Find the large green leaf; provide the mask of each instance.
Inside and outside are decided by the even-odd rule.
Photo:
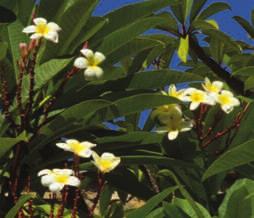
[[[199,19],[203,19],[204,20],[215,14],[225,10],[231,10],[231,8],[229,4],[222,2],[215,2],[210,5],[199,14],[197,18]]]
[[[191,11],[190,16],[190,20],[192,23],[193,19],[194,21],[195,19],[200,12],[207,1],[208,0],[194,0]]]
[[[17,212],[18,214],[19,209],[23,207],[26,202],[35,197],[31,196],[32,195],[22,195],[18,200],[14,207],[5,215],[5,218],[12,218],[16,217]]]
[[[108,55],[133,39],[137,36],[149,29],[161,24],[166,23],[166,19],[162,18],[154,17],[150,17],[152,18],[146,18],[138,20],[135,22],[125,27],[119,29],[108,35],[104,38],[102,43],[98,50],[102,52],[106,55]]]
[[[0,61],[4,59],[5,58],[7,53],[8,45],[6,42],[0,42]]]
[[[236,71],[233,72],[234,75],[241,76],[254,76],[254,66],[248,66],[241,68],[236,70]]]
[[[253,180],[245,179],[241,179],[237,181],[226,191],[226,193],[225,197],[219,208],[219,218],[237,218],[241,217],[248,218],[253,218],[254,210],[254,182]]]
[[[136,218],[145,217],[158,205],[167,197],[172,193],[178,189],[178,186],[174,186],[176,187],[170,187],[164,190],[160,193],[151,198],[150,200],[146,202],[146,204],[142,207],[135,210],[127,215],[127,218]]]
[[[0,6],[0,23],[7,23],[14,22],[16,19],[16,15],[10,10],[4,7]]]
[[[213,162],[205,172],[203,176],[203,180],[204,180],[212,176],[217,174],[234,168],[251,162],[254,161],[254,152],[253,148],[254,140],[250,140],[231,149],[226,152]]]
[[[254,28],[248,21],[243,18],[239,16],[234,16],[233,18],[240,24],[249,35],[251,38],[254,38]]]

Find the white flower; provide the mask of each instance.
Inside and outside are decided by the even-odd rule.
[[[101,157],[95,152],[93,152],[92,156],[94,160],[93,162],[98,169],[103,173],[107,173],[111,171],[118,166],[121,160],[120,157],[118,157],[114,156],[114,154],[106,152],[101,155]]]
[[[203,87],[205,91],[212,95],[213,96],[217,95],[222,90],[223,86],[223,82],[219,81],[216,81],[212,82],[207,78],[205,78],[204,84],[202,84]]]
[[[52,22],[47,23],[47,20],[43,18],[34,18],[33,21],[35,25],[31,25],[24,28],[23,31],[23,32],[28,34],[32,33],[33,34],[29,37],[32,39],[37,39],[42,38],[42,37],[55,43],[57,43],[59,38],[58,33],[61,29],[56,23]]]
[[[176,104],[171,104],[167,105],[164,105],[157,108],[152,112],[152,118],[157,117],[160,122],[164,124],[168,124],[166,123],[181,119],[183,115],[182,112],[180,105]]]
[[[168,89],[168,92],[163,92],[165,91],[161,92],[164,94],[162,95],[166,95],[177,98],[177,99],[182,100],[182,99],[184,96],[184,92],[185,90],[183,89],[177,90],[175,85],[173,84],[171,84]]]
[[[198,108],[201,103],[211,105],[215,105],[215,102],[214,98],[208,95],[207,94],[206,92],[199,90],[195,88],[189,88],[185,90],[185,95],[183,99],[184,101],[191,102],[190,106],[190,110],[194,110]]]
[[[77,140],[73,139],[69,139],[64,142],[66,143],[57,143],[56,146],[65,150],[65,151],[69,151],[74,153],[75,154],[81,157],[88,158],[92,155],[92,150],[90,149],[94,147],[97,145],[87,141],[80,142]]]
[[[216,100],[220,105],[222,109],[225,113],[230,113],[233,109],[235,106],[239,106],[240,105],[240,101],[236,98],[234,97],[232,92],[225,90],[224,90],[217,96]]]
[[[184,120],[182,117],[182,119],[171,121],[173,122],[168,122],[166,126],[160,127],[155,130],[159,133],[163,133],[168,132],[168,136],[167,134],[169,140],[175,140],[178,136],[180,132],[184,132],[189,131],[192,129],[193,125],[192,121],[190,121]]]
[[[72,175],[74,174],[73,170],[67,169],[55,169],[51,170],[47,169],[45,169],[38,172],[38,176],[41,177],[41,181],[42,185],[48,187],[50,191],[54,192],[58,192],[62,190],[65,185],[69,185],[71,186],[78,187],[80,184],[80,180],[76,177]]]
[[[106,59],[104,55],[103,54],[99,52],[95,52],[95,54],[92,50],[88,49],[83,49],[79,51],[85,56],[83,57],[77,57],[79,58],[75,59],[74,64],[75,67],[81,69],[85,69],[84,74],[87,79],[99,78],[100,77],[103,75],[103,70],[99,65]]]

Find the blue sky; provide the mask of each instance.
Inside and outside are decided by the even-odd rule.
[[[234,16],[239,15],[237,16],[242,16],[247,19],[250,20],[251,14],[251,10],[254,9],[254,4],[253,0],[224,0],[224,2],[228,3],[232,6],[232,11],[230,11],[222,12],[214,17],[215,21],[216,19],[220,25],[221,30],[222,30],[228,34],[232,35],[235,38],[240,40],[244,40],[250,42],[247,35],[232,18]],[[97,8],[95,12],[96,15],[103,15],[107,13],[108,12],[123,6],[124,5],[132,3],[142,2],[144,0],[101,0],[101,1]],[[211,4],[213,2],[217,2],[220,0],[208,0],[207,4]]]

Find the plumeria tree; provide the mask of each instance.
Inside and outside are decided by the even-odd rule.
[[[253,216],[253,159],[253,87],[253,45],[237,40],[220,30],[220,23],[210,17],[220,12],[230,10],[230,5],[224,2],[216,2],[209,5],[206,0],[150,0],[128,5],[100,17],[92,14],[100,0],[40,0],[0,0],[0,136],[0,217],[12,218],[37,217],[91,217],[134,218],[147,217],[236,218]],[[232,18],[253,38],[254,24],[238,16]],[[177,59],[182,71],[172,69],[171,64]],[[133,199],[141,201],[143,206],[129,207]],[[148,34],[149,29],[157,29]]]

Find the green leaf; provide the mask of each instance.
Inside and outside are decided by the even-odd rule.
[[[211,25],[216,29],[219,30],[219,26],[217,22],[214,20],[211,19],[209,20],[204,21],[208,23]]]
[[[6,56],[8,48],[8,43],[4,42],[0,42],[0,61],[3,60]]]
[[[190,21],[191,23],[194,19],[195,21],[195,19],[202,9],[205,4],[206,4],[207,0],[194,0],[192,7],[192,9],[190,15]]]
[[[163,206],[165,213],[167,216],[167,218],[191,218],[183,212],[179,207],[172,203],[164,203]]]
[[[16,15],[10,10],[4,7],[0,6],[0,23],[10,23],[15,21],[16,19]]]
[[[166,198],[172,193],[178,189],[178,186],[173,186],[175,187],[170,187],[164,190],[160,193],[156,195],[147,201],[145,205],[143,207],[139,208],[132,212],[127,215],[127,218],[136,218],[145,217],[158,205]]]
[[[243,18],[239,16],[234,16],[233,19],[235,19],[244,29],[249,35],[251,38],[254,38],[254,28],[248,21]]]
[[[189,49],[189,37],[187,34],[185,38],[181,37],[180,40],[180,42],[177,54],[178,54],[178,56],[182,62],[186,63],[187,61]]]
[[[229,189],[227,189],[225,197],[222,203],[219,208],[219,217],[222,218],[237,218],[241,217],[248,218],[252,218],[254,213],[254,182],[253,180],[245,179],[240,179],[235,182]]]
[[[20,21],[21,21],[24,26],[28,26],[29,25],[29,21],[31,21],[32,15],[32,10],[34,9],[35,3],[34,5],[34,0],[19,0],[18,2],[17,0],[18,13],[18,17]],[[46,18],[48,18],[47,16]]]
[[[19,142],[23,140],[25,140],[24,136],[21,135],[21,136],[14,138],[5,138],[1,137],[0,140],[0,159],[15,145]]]
[[[23,207],[26,202],[35,197],[31,196],[32,195],[22,195],[18,200],[14,207],[5,215],[5,218],[12,218],[16,217],[17,212],[18,214],[19,209]]]
[[[102,43],[103,44],[97,49],[106,55],[112,54],[111,53],[119,48],[129,42],[137,36],[149,29],[161,24],[166,23],[166,20],[162,18],[154,17],[150,17],[152,18],[147,18],[141,19],[125,27],[119,29],[108,35],[104,38]]]
[[[236,71],[233,72],[233,75],[246,76],[254,76],[254,66],[248,66],[241,68],[236,70]]]
[[[246,81],[245,79],[245,90],[253,89],[254,87],[254,76],[250,76]]]
[[[184,6],[185,10],[184,17],[185,23],[190,14],[193,4],[193,0],[184,0]]]
[[[253,146],[254,140],[250,140],[233,148],[229,150],[223,154],[209,166],[209,167],[205,172],[203,176],[203,180],[205,180],[210,177],[217,174],[221,173],[234,168],[251,162],[254,161],[254,155]]]
[[[112,187],[111,187],[107,184],[105,185],[104,186],[102,192],[100,196],[99,205],[100,209],[100,213],[101,215],[105,214],[105,212],[110,204],[113,192],[114,191]]]
[[[231,10],[231,8],[227,3],[221,2],[215,2],[217,3],[213,3],[210,5],[200,13],[197,17],[197,19],[201,19],[204,20],[215,14],[225,10]]]

